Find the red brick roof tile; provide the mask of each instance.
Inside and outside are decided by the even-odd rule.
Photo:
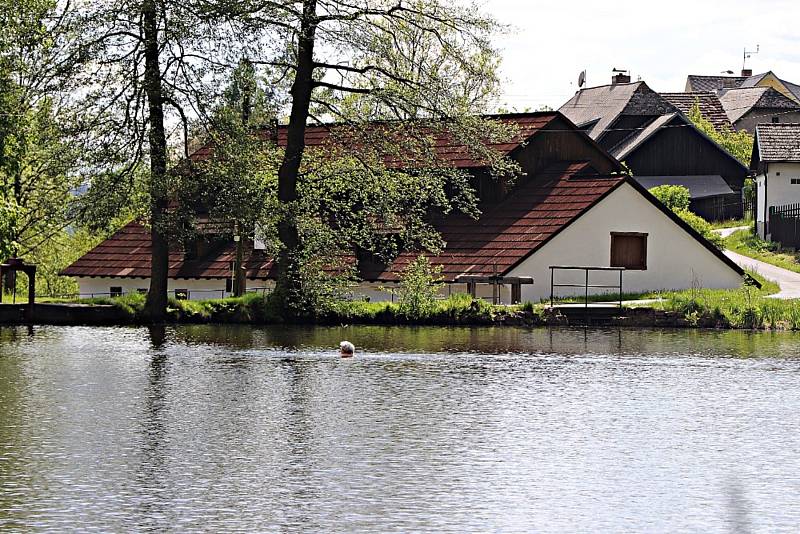
[[[550,167],[513,191],[505,200],[487,209],[477,221],[463,215],[449,216],[439,227],[446,244],[445,251],[431,258],[433,263],[442,265],[445,279],[452,282],[459,274],[488,275],[505,273],[540,247],[624,181],[623,177],[605,177],[597,175],[586,163],[560,163]],[[137,223],[130,223],[63,271],[67,276],[150,277],[150,245],[148,229]],[[176,247],[169,257],[171,278],[228,278],[231,274],[230,266],[235,254],[235,246],[231,241],[200,260],[184,261],[184,254]],[[250,251],[245,261],[248,279],[274,279],[276,270],[273,260],[259,251]],[[363,273],[367,280],[395,281],[418,253],[409,252],[400,255],[390,267],[383,272]]]
[[[489,120],[495,120],[516,126],[518,133],[514,138],[505,143],[488,143],[487,146],[492,148],[502,155],[507,155],[520,146],[533,135],[558,116],[558,112],[537,112],[529,113],[495,115],[485,116]],[[434,152],[440,161],[456,168],[476,168],[486,166],[486,162],[476,160],[468,147],[454,139],[444,128],[431,128],[427,133],[431,138]],[[307,126],[305,132],[305,142],[307,147],[316,148],[325,146],[338,138],[337,134],[345,132],[348,126],[340,124]],[[189,156],[195,161],[207,160],[213,153],[213,146],[205,145]],[[284,124],[277,128],[277,143],[281,148],[286,146],[287,128]],[[405,157],[402,161],[387,156],[386,165],[398,167],[405,166],[409,163]],[[374,122],[367,125],[372,134],[388,123]],[[269,130],[263,130],[258,133],[265,140],[271,136]]]

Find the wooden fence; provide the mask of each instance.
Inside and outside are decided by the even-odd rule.
[[[769,222],[768,231],[771,235],[772,242],[778,242],[784,247],[800,249],[800,203],[780,206],[773,206],[769,208]]]
[[[704,219],[708,221],[723,221],[737,219],[752,219],[754,216],[754,199],[749,199],[743,200],[740,195],[735,194],[698,199],[695,199],[690,202],[690,210]]]

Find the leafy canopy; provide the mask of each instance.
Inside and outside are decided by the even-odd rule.
[[[699,130],[705,134],[731,154],[745,166],[749,166],[750,160],[752,153],[754,139],[752,135],[743,130],[737,131],[726,128],[719,130],[715,129],[712,123],[702,115],[699,104],[699,100],[696,100],[691,109],[689,114],[689,118]]]

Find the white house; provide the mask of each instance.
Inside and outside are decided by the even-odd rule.
[[[440,137],[435,145],[443,160],[472,173],[482,201],[482,215],[476,221],[464,215],[450,215],[437,227],[447,244],[441,254],[429,255],[431,262],[441,266],[445,284],[443,293],[468,292],[503,303],[543,300],[551,297],[551,266],[622,268],[624,292],[694,288],[735,288],[742,284],[744,272],[647,192],[640,184],[620,172],[623,166],[559,112],[500,115],[496,119],[515,122],[520,132],[515,142],[494,147],[519,163],[524,173],[514,185],[487,178],[482,162],[474,161],[450,139]],[[65,269],[64,273],[78,278],[82,294],[118,294],[146,290],[149,284],[149,234],[143,226],[133,222]],[[188,255],[184,247],[174,247],[170,255],[169,290],[187,299],[218,297],[229,294],[235,250],[233,240],[216,237],[205,243],[201,250]],[[390,300],[406,266],[421,253],[407,250],[389,264],[358,263],[363,282],[353,292],[374,300]],[[249,287],[271,288],[276,274],[272,259],[249,243],[244,265]],[[585,292],[586,272],[578,270],[555,270],[553,279],[557,296]],[[609,292],[619,284],[619,271],[590,271],[589,285],[610,287],[589,289],[592,293]],[[306,133],[310,148],[323,145],[330,128],[315,128]]]
[[[800,124],[780,123],[776,124],[757,124],[751,164],[751,170],[757,171],[756,184],[757,193],[756,226],[758,235],[765,239],[770,239],[769,218],[769,209],[800,203]]]

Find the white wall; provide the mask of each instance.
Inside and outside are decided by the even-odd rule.
[[[628,184],[623,184],[510,273],[510,276],[534,276],[535,285],[522,287],[522,300],[538,301],[550,297],[550,265],[610,266],[610,232],[647,232],[647,271],[626,271],[623,276],[623,291],[636,292],[666,289],[686,289],[698,284],[705,288],[735,288],[741,285],[742,279],[735,271],[681,228]],[[618,282],[618,273],[592,273],[589,284],[610,285]],[[584,283],[583,273],[571,275],[558,273],[558,283]],[[569,294],[567,290],[561,290],[558,295]],[[596,294],[613,290],[595,290]],[[583,292],[576,289],[575,294]]]
[[[757,203],[758,207],[757,226],[759,234],[764,239],[764,223],[768,216],[768,208],[772,206],[779,206],[789,204],[800,203],[800,184],[791,184],[791,178],[800,179],[800,163],[769,163],[767,169],[767,180],[766,195],[767,207],[765,211],[764,198],[764,176],[760,175],[756,178],[757,188]]]
[[[397,292],[400,284],[386,283],[375,283],[363,282],[353,289],[353,298],[358,299],[367,299],[371,302],[397,301]],[[468,292],[466,284],[460,283],[444,284],[439,291],[440,298],[446,298],[452,294],[462,293],[466,294]],[[488,284],[478,284],[476,288],[476,297],[492,302],[492,286]],[[510,285],[498,286],[498,295],[501,303],[510,303],[511,295],[511,290]],[[395,292],[393,297],[392,288]]]
[[[149,289],[150,278],[102,278],[76,277],[82,297],[89,297],[93,294],[98,297],[102,296],[108,297],[111,287],[121,287],[124,294],[135,293],[140,289]],[[190,300],[200,300],[218,298],[231,295],[224,291],[226,286],[225,280],[221,279],[168,279],[168,291],[172,297],[175,290],[188,290]],[[247,289],[273,287],[274,283],[261,280],[247,280]]]

